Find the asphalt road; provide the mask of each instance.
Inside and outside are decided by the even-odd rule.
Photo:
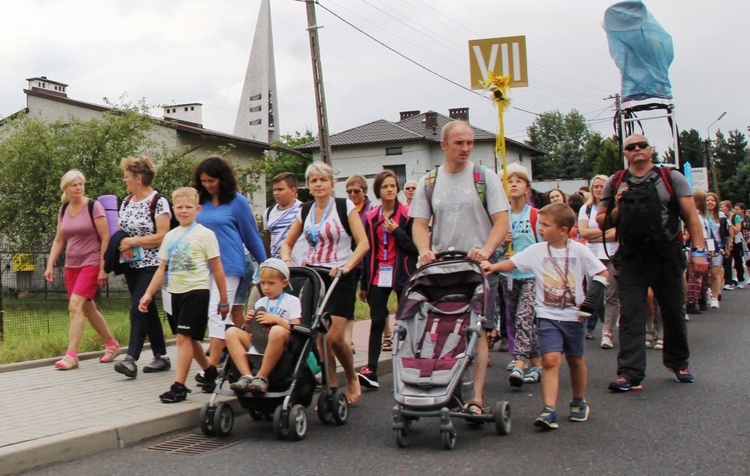
[[[721,310],[690,317],[689,327],[692,356],[691,370],[698,380],[693,384],[679,384],[661,364],[661,351],[648,350],[649,365],[643,391],[612,395],[605,387],[614,377],[616,350],[599,350],[598,340],[588,341],[590,419],[584,423],[571,423],[566,420],[570,390],[566,367],[562,372],[559,430],[544,432],[531,425],[542,408],[538,385],[527,385],[520,391],[510,391],[505,366],[509,354],[492,351],[486,395],[490,398],[509,401],[514,415],[511,435],[500,437],[491,424],[478,428],[461,421],[455,421],[458,437],[454,451],[442,449],[437,419],[422,419],[414,425],[408,449],[397,449],[392,433],[390,411],[393,404],[391,375],[383,376],[381,390],[367,392],[352,410],[346,426],[323,426],[309,407],[307,438],[300,442],[278,441],[269,422],[252,422],[247,415],[237,416],[231,436],[239,439],[230,447],[197,455],[166,454],[148,448],[158,443],[188,434],[181,433],[140,445],[28,473],[36,475],[164,475],[177,474],[236,475],[241,474],[286,475],[291,474],[324,475],[417,474],[577,474],[749,474],[750,440],[750,410],[747,403],[750,392],[750,319],[747,314],[750,289],[727,292]]]

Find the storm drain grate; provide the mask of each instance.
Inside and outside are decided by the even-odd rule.
[[[210,437],[200,434],[189,434],[153,445],[146,449],[166,453],[186,455],[195,455],[202,454],[222,449],[238,444],[241,440],[237,438],[222,438]]]

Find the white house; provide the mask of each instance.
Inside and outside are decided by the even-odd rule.
[[[417,180],[430,170],[442,164],[444,160],[444,154],[440,146],[440,133],[444,125],[453,120],[459,119],[468,120],[468,108],[449,109],[449,117],[433,111],[405,111],[400,113],[400,121],[394,122],[382,119],[330,136],[332,154],[331,160],[337,179],[335,194],[341,197],[345,196],[344,187],[345,181],[353,174],[364,174],[370,184],[375,176],[384,169],[391,169],[396,173],[402,186],[407,180]],[[495,159],[496,134],[473,126],[475,135],[475,144],[470,159],[481,164],[494,171],[502,168],[501,159]],[[531,173],[531,157],[545,152],[506,137],[507,162],[523,164]],[[295,148],[300,151],[313,155],[314,161],[319,159],[319,142],[315,141]],[[374,195],[370,189],[367,194],[374,200]]]

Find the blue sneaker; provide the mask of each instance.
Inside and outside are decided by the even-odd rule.
[[[688,369],[677,370],[667,367],[670,371],[674,373],[676,378],[676,381],[682,383],[694,383],[695,379]]]
[[[570,403],[570,407],[569,420],[575,422],[582,422],[587,421],[589,413],[589,407],[584,399],[580,400],[575,400]]]
[[[558,429],[559,427],[557,420],[557,415],[555,410],[549,407],[545,406],[541,414],[534,422],[534,426],[544,429]]]
[[[609,383],[608,388],[611,392],[618,392],[639,391],[644,389],[640,382],[636,383],[630,381],[623,377],[619,377],[618,379]]]
[[[514,367],[509,376],[509,382],[511,387],[517,388],[521,388],[524,382],[524,374],[522,369],[518,367]]]

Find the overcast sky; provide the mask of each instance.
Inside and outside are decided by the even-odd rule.
[[[101,104],[104,97],[116,101],[124,93],[132,102],[144,98],[148,104],[203,102],[203,126],[231,134],[261,0],[3,0],[3,40],[0,45],[0,117],[8,116],[25,106],[25,78],[41,76],[68,84],[68,97]],[[606,36],[601,26],[604,11],[615,1],[603,0],[320,0],[320,4],[412,60],[459,84],[469,87],[468,39],[526,35],[529,66],[529,87],[513,89],[513,106],[535,113],[557,109],[565,113],[575,107],[604,135],[612,134],[613,101],[602,99],[620,91],[619,73],[608,52]],[[710,131],[738,129],[745,133],[750,122],[749,67],[746,50],[750,42],[750,1],[647,0],[646,5],[674,41],[675,58],[670,71],[679,128],[697,128],[704,137],[708,126],[724,111],[728,114]],[[491,131],[496,131],[496,113],[490,101],[433,75],[366,37],[322,8],[317,9],[322,59],[331,133],[335,133],[379,119],[397,121],[399,110],[434,110],[447,115],[448,108],[469,106],[471,123]],[[278,122],[282,133],[311,129],[317,133],[305,4],[294,0],[271,0],[278,86]],[[535,115],[515,109],[506,114],[506,136],[522,141]],[[645,124],[656,143],[669,139],[665,120]]]

